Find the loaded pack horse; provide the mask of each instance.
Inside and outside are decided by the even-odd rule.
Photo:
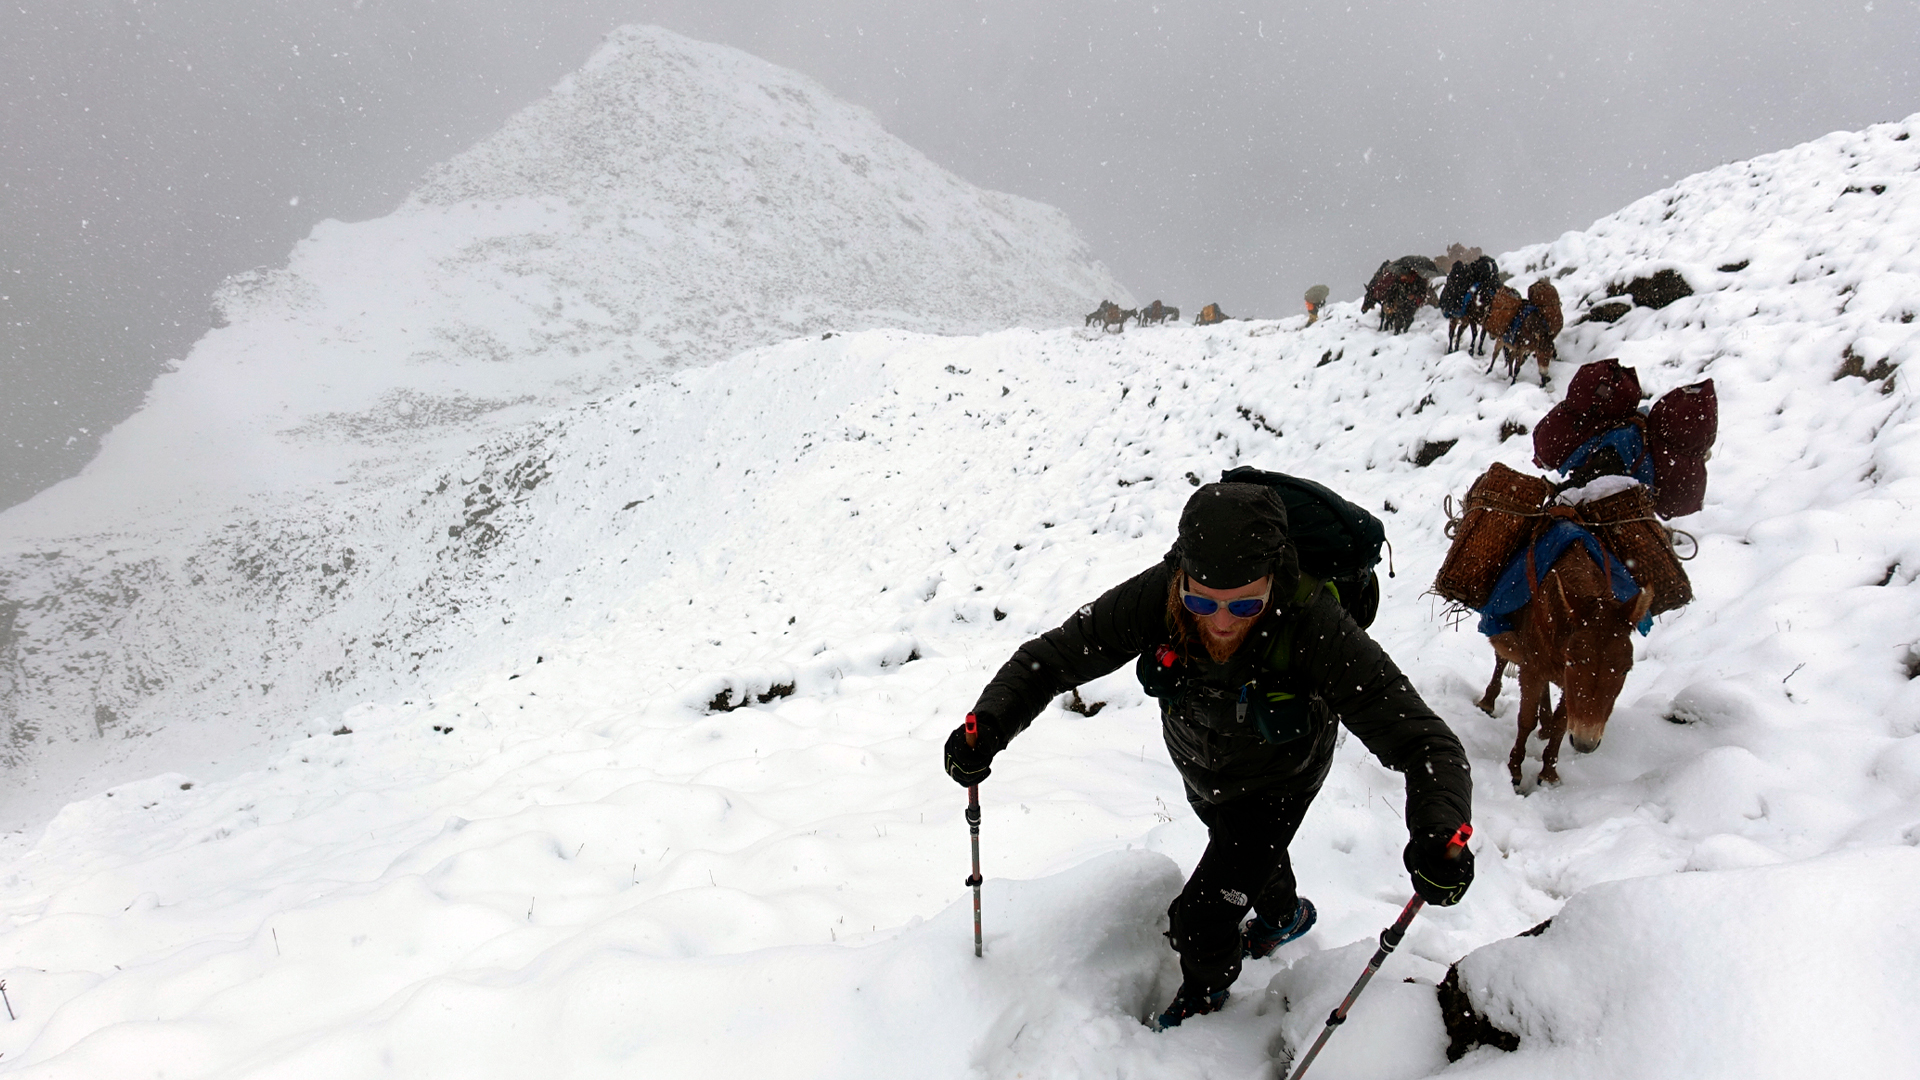
[[[1465,344],[1469,355],[1481,355],[1485,347],[1485,333],[1484,324],[1499,286],[1497,265],[1491,257],[1481,256],[1473,261],[1455,261],[1448,272],[1438,305],[1448,322],[1448,351],[1453,352]]]
[[[1517,738],[1509,754],[1508,769],[1513,788],[1520,790],[1528,737],[1538,728],[1545,743],[1539,783],[1558,784],[1557,761],[1563,737],[1569,737],[1577,753],[1597,750],[1633,660],[1632,630],[1649,614],[1653,593],[1644,587],[1628,600],[1617,600],[1609,575],[1582,544],[1574,543],[1538,578],[1529,603],[1512,617],[1513,630],[1490,637],[1497,665],[1479,707],[1491,716],[1507,663],[1517,665],[1520,688]],[[1550,702],[1554,685],[1563,690],[1557,707]]]
[[[1549,385],[1549,363],[1557,357],[1555,339],[1564,325],[1564,316],[1559,294],[1552,284],[1543,278],[1533,283],[1524,299],[1517,291],[1503,286],[1496,293],[1484,322],[1485,333],[1495,341],[1487,371],[1490,375],[1504,353],[1507,360],[1510,382],[1516,382],[1526,357],[1531,356],[1536,360],[1542,388]]]

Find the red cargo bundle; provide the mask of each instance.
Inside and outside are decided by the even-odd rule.
[[[1627,420],[1637,412],[1642,393],[1636,371],[1610,358],[1584,365],[1573,374],[1565,400],[1552,408],[1534,429],[1535,462],[1542,467],[1557,469],[1567,456],[1589,440],[1603,434]]]
[[[1698,512],[1703,502],[1707,479],[1706,463],[1717,434],[1717,396],[1712,378],[1673,390],[1661,397],[1648,413],[1645,431],[1648,451],[1653,460],[1656,478],[1654,504],[1657,514],[1668,518]]]

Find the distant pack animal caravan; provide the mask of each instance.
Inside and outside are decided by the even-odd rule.
[[[1178,322],[1180,314],[1179,308],[1163,304],[1161,300],[1155,299],[1139,312],[1139,325],[1157,325],[1169,322]]]
[[[1085,326],[1090,327],[1098,325],[1105,331],[1117,333],[1124,332],[1126,322],[1139,316],[1138,309],[1123,309],[1110,300],[1103,300],[1095,311],[1085,316]]]
[[[1210,303],[1201,309],[1194,321],[1195,325],[1213,325],[1227,320],[1231,317],[1225,314],[1217,303]]]

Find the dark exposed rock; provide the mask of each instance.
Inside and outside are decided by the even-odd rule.
[[[1087,702],[1082,698],[1077,689],[1071,691],[1070,700],[1063,705],[1067,710],[1086,717],[1092,717],[1104,709],[1107,703],[1103,701]]]
[[[1445,977],[1437,987],[1438,1002],[1449,1039],[1447,1054],[1449,1062],[1456,1062],[1475,1047],[1489,1046],[1508,1052],[1517,1051],[1520,1043],[1519,1036],[1498,1027],[1475,1009],[1466,990],[1461,985],[1456,963],[1450,967]],[[1553,920],[1549,919],[1517,936],[1521,937],[1538,936],[1551,926]]]
[[[753,704],[766,704],[778,699],[792,696],[797,688],[793,681],[772,683],[763,690],[757,691],[750,687],[729,684],[721,688],[707,704],[708,713],[729,712]]]
[[[1631,309],[1632,305],[1623,301],[1617,300],[1598,304],[1588,310],[1585,321],[1612,323],[1625,316]]]
[[[1898,365],[1883,357],[1870,368],[1866,366],[1864,358],[1856,353],[1849,344],[1843,351],[1842,364],[1833,377],[1835,381],[1848,377],[1861,378],[1869,382],[1880,382],[1884,380],[1881,390],[1882,394],[1890,394],[1894,386],[1894,377]]]
[[[1458,439],[1434,441],[1423,441],[1417,446],[1411,461],[1418,467],[1426,467],[1446,454],[1457,444]]]
[[[1474,1009],[1468,995],[1460,985],[1458,967],[1453,965],[1437,988],[1438,1001],[1449,1040],[1447,1055],[1449,1062],[1456,1062],[1471,1050],[1480,1046],[1491,1046],[1511,1053],[1519,1048],[1518,1036],[1498,1028]]]
[[[1635,305],[1656,309],[1661,309],[1680,299],[1693,294],[1693,290],[1683,276],[1673,269],[1664,269],[1648,277],[1636,278],[1624,285],[1617,284],[1609,285],[1607,292],[1608,297],[1630,296]]]

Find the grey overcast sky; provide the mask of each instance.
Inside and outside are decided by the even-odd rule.
[[[318,219],[375,217],[390,211],[427,166],[472,144],[583,61],[610,27],[647,21],[796,68],[876,113],[890,130],[966,180],[1059,205],[1135,294],[1192,309],[1214,300],[1235,316],[1293,313],[1306,286],[1322,281],[1349,298],[1379,260],[1461,241],[1496,251],[1558,236],[1692,171],[1919,111],[1920,1],[1831,1],[1305,3],[950,0],[935,5],[867,0],[6,0],[0,29],[0,508],[80,469],[103,432],[135,409],[152,377],[208,328],[208,294],[224,275],[278,261]]]

